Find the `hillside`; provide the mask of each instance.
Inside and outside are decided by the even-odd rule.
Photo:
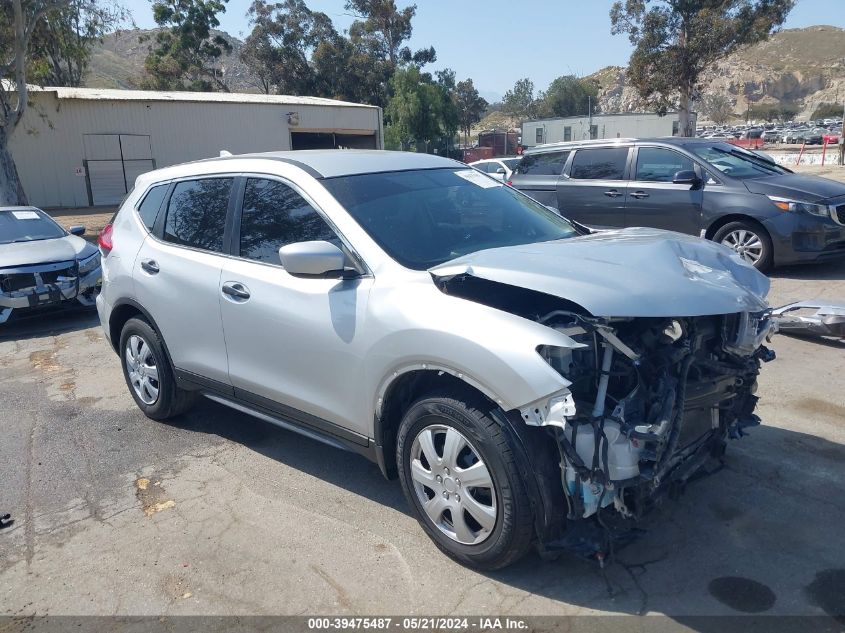
[[[775,34],[767,41],[740,51],[718,64],[704,79],[709,91],[727,94],[734,103],[736,112],[744,112],[749,104],[772,104],[785,103],[796,104],[801,110],[801,116],[808,117],[820,102],[840,103],[845,96],[845,29],[829,26],[814,26],[801,29],[788,29]],[[587,78],[596,80],[601,87],[600,106],[603,112],[623,112],[643,109],[636,92],[625,80],[625,68],[612,66],[601,69]]]
[[[84,87],[103,88],[120,88],[124,89],[137,88],[144,72],[144,62],[150,48],[154,43],[155,30],[132,29],[118,31],[105,37],[103,43],[94,49],[88,71],[84,83]],[[239,60],[239,52],[243,42],[223,32],[213,32],[224,37],[232,46],[232,53],[222,56],[220,66],[225,75],[227,84],[232,92],[257,92],[256,86],[250,82],[246,66]]]

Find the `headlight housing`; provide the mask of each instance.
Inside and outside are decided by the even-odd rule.
[[[801,212],[820,217],[830,217],[830,211],[827,205],[809,203],[797,201],[775,196],[767,196],[776,206],[783,211],[801,213]]]
[[[96,269],[100,264],[100,252],[95,252],[95,253],[83,259],[79,260],[78,269],[80,276],[87,274]]]

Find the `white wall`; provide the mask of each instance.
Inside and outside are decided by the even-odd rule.
[[[598,128],[598,139],[627,138],[642,138],[672,136],[673,122],[678,120],[676,113],[662,117],[652,114],[626,114],[624,115],[594,115],[592,122]],[[540,127],[544,128],[544,143],[561,142],[565,140],[564,127],[571,127],[571,141],[589,140],[589,118],[586,116],[523,122],[523,146],[530,147],[536,145],[536,129]]]
[[[10,149],[31,204],[44,207],[67,206],[89,206],[85,176],[76,176],[76,170],[82,168],[85,157],[83,134],[142,134],[150,136],[152,155],[157,167],[216,156],[224,149],[233,153],[290,150],[290,131],[353,132],[376,132],[377,146],[382,147],[379,109],[366,107],[240,103],[84,100],[80,99],[57,99],[55,92],[30,92],[31,105],[10,139]],[[294,127],[288,125],[287,112],[299,112],[299,124]]]

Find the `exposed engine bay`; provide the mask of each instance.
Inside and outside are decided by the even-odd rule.
[[[538,350],[554,369],[569,380],[571,399],[565,396],[560,418],[551,410],[541,420],[532,410],[522,413],[527,423],[553,427],[561,458],[562,478],[570,519],[585,518],[610,505],[625,517],[639,516],[654,498],[693,476],[711,460],[721,458],[727,438],[740,438],[745,428],[760,423],[755,413],[757,378],[761,362],[773,359],[773,353],[761,344],[770,331],[768,315],[743,313],[729,315],[682,318],[595,319],[567,311],[554,311],[538,319],[584,345],[578,349],[548,348]]]
[[[530,404],[516,412],[528,428],[548,434],[533,446],[537,457],[551,441],[558,454],[544,457],[545,476],[551,476],[550,459],[555,461],[565,502],[566,521],[546,534],[546,542],[596,557],[607,546],[609,531],[602,517],[618,519],[622,524],[640,518],[662,497],[680,492],[688,481],[720,467],[728,439],[742,438],[745,429],[761,422],[755,414],[757,379],[762,363],[774,359],[774,353],[762,344],[777,331],[770,309],[688,317],[595,317],[573,302],[527,289],[463,274],[439,279],[441,291],[528,318],[560,332],[576,343],[569,347],[540,346],[537,351],[569,384],[566,390],[545,401]]]

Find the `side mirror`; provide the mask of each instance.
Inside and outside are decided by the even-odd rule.
[[[504,175],[506,174],[506,170],[502,167],[499,167],[496,171],[495,173],[498,174]]]
[[[68,232],[73,235],[78,236],[82,236],[85,234],[86,228],[84,225],[74,225],[68,228]]]
[[[681,170],[676,173],[673,178],[673,184],[689,185],[693,188],[698,188],[702,183],[702,181],[693,170]]]
[[[346,257],[339,247],[325,241],[306,241],[285,245],[278,250],[281,262],[286,271],[292,275],[323,276],[334,272],[339,276],[343,273]]]

